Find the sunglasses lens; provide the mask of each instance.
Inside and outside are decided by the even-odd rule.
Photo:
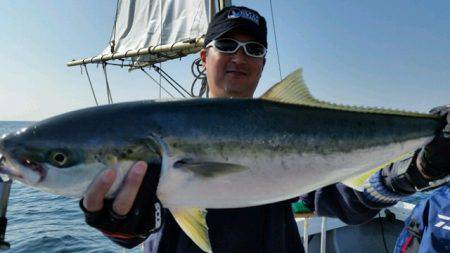
[[[231,39],[223,38],[224,39],[219,39],[214,41],[214,47],[219,51],[223,53],[235,53],[239,46],[242,45],[245,47],[245,52],[248,56],[257,57],[264,57],[266,53],[266,49],[262,44],[255,42],[239,42],[235,40]]]
[[[238,46],[238,44],[236,41],[228,39],[222,39],[215,41],[214,47],[215,46],[219,51],[226,52],[234,52]]]
[[[247,52],[250,56],[259,57],[261,57],[265,55],[266,50],[264,46],[258,43],[252,42],[250,42],[246,44],[245,48]]]

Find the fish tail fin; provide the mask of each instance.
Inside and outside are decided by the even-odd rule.
[[[211,245],[209,240],[208,229],[206,222],[205,216],[207,211],[202,209],[194,208],[168,208],[177,222],[182,229],[195,244],[202,250],[209,253],[212,253]]]

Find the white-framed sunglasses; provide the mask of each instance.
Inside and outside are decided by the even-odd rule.
[[[267,49],[260,43],[253,41],[243,42],[230,38],[221,38],[212,41],[205,47],[214,47],[217,51],[222,53],[231,54],[236,53],[241,46],[244,50],[245,54],[252,57],[261,58],[266,55]]]

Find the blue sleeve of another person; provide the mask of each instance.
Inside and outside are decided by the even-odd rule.
[[[340,183],[338,183],[320,189],[302,196],[301,199],[308,208],[316,212],[317,215],[338,218],[348,224],[354,225],[363,223],[368,221],[378,214],[381,208],[389,206],[392,204],[387,204],[373,203],[355,190]]]
[[[405,222],[405,226],[398,239],[397,240],[394,252],[399,253],[425,252],[429,253],[446,252],[450,252],[450,183],[436,190],[426,199],[422,201],[415,207],[410,216]]]

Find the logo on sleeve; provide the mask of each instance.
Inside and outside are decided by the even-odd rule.
[[[445,215],[439,214],[438,213],[438,218],[440,219],[434,226],[442,229],[450,231],[450,217]]]

